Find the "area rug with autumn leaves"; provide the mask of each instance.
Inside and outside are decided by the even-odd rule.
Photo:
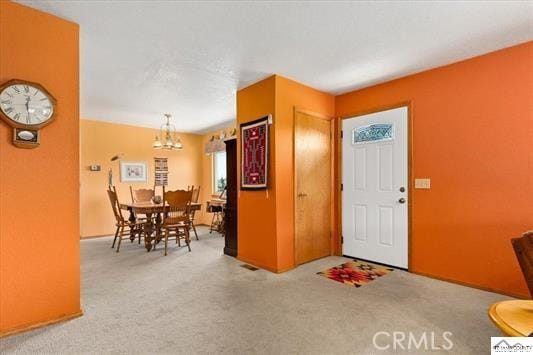
[[[348,285],[358,287],[365,285],[379,277],[386,275],[394,270],[393,269],[382,266],[361,261],[355,259],[353,260],[318,273],[317,274],[338,282]]]

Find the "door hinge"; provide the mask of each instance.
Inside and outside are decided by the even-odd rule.
[[[344,237],[342,236],[341,236],[341,243],[342,245],[344,241]]]
[[[343,184],[341,182],[341,191],[343,191]]]
[[[340,133],[340,137],[343,138],[343,130],[341,130]]]

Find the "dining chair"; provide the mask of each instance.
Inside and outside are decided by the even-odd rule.
[[[140,189],[134,190],[130,184],[129,189],[130,187],[130,192],[131,198],[133,203],[148,203],[152,201],[152,200],[155,195],[155,188],[153,189]],[[139,221],[144,223],[145,221],[146,223],[146,217],[139,217],[139,216],[135,214],[135,218]]]
[[[143,222],[131,222],[123,217],[120,205],[116,188],[113,186],[108,188],[107,192],[110,200],[113,212],[116,222],[116,230],[112,246],[113,249],[118,238],[118,243],[116,251],[118,253],[120,248],[123,236],[131,236],[131,234],[138,234],[139,244],[141,239],[143,228]]]
[[[177,244],[181,247],[180,239],[184,239],[189,251],[191,251],[190,242],[190,231],[191,225],[190,220],[191,204],[193,189],[187,190],[165,191],[165,187],[163,185],[163,202],[165,211],[161,227],[164,238],[165,246],[164,255],[167,256],[168,244],[168,240],[171,238],[175,238]]]
[[[200,194],[200,188],[202,187],[198,186],[197,188],[194,188],[194,186],[188,187],[189,188],[187,189],[192,191],[192,202],[194,203],[198,203]],[[190,221],[191,227],[194,233],[197,240],[199,240],[199,238],[196,230],[195,221],[195,216],[196,210],[191,209],[190,216]]]
[[[521,238],[515,238],[511,239],[511,242],[520,267],[529,290],[531,297],[533,297],[533,231],[529,231],[522,234]]]
[[[134,203],[151,202],[152,200],[155,195],[155,190],[153,189],[140,189],[134,190],[130,185],[130,191],[132,202]]]
[[[533,315],[533,300],[506,300],[493,304],[489,309],[488,314],[494,325],[506,336],[510,336],[529,337],[533,336],[533,323],[530,316]],[[531,296],[533,296],[533,230],[523,234],[518,238],[512,238],[511,242],[527,285]]]

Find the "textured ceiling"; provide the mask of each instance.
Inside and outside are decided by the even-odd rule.
[[[527,41],[533,38],[533,2],[413,2],[184,2],[162,1],[67,1],[23,0],[19,2],[80,24],[81,76],[81,117],[157,128],[163,120],[162,114],[166,112],[173,114],[175,124],[181,131],[202,132],[230,121],[235,117],[235,100],[236,90],[275,73],[291,78],[321,90],[336,94],[378,83]]]

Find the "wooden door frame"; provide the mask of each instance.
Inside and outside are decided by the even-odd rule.
[[[338,184],[335,172],[335,138],[334,134],[335,130],[335,118],[323,114],[300,108],[294,106],[293,115],[293,143],[293,155],[292,159],[293,167],[293,203],[294,225],[293,233],[294,249],[293,258],[294,256],[294,267],[298,266],[303,264],[297,264],[296,259],[296,231],[297,227],[296,222],[297,180],[296,149],[296,135],[297,113],[308,115],[318,119],[330,121],[330,172],[331,176],[330,197],[330,233],[329,237],[330,243],[330,255],[335,255],[334,241],[335,237],[337,224],[336,223],[336,202],[335,191]]]
[[[414,187],[413,168],[414,164],[413,153],[413,127],[412,100],[408,101],[403,101],[393,104],[380,106],[370,109],[362,110],[340,116],[337,118],[338,122],[336,135],[337,139],[337,144],[338,154],[336,158],[338,161],[338,169],[337,173],[340,181],[336,188],[339,197],[337,203],[338,212],[337,215],[339,233],[342,234],[342,193],[341,189],[342,177],[342,141],[341,137],[342,125],[343,120],[394,109],[403,107],[407,107],[407,150],[408,160],[407,164],[408,174],[408,222],[407,240],[408,246],[407,250],[408,254],[407,258],[408,262],[407,270],[411,272],[412,242],[412,230],[414,195]],[[342,255],[342,248],[341,237],[337,246],[338,255]]]

